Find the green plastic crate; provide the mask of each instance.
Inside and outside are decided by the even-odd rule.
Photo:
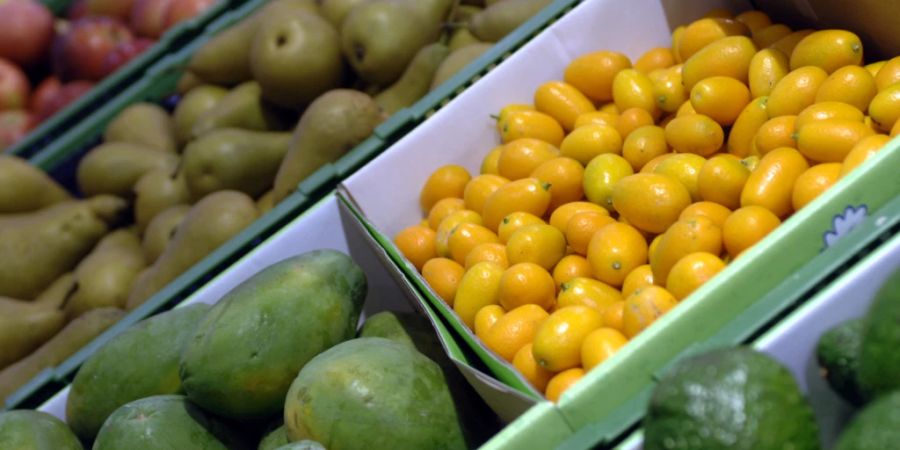
[[[6,149],[6,153],[28,158],[40,153],[45,147],[65,138],[67,131],[105,103],[115,98],[130,85],[142,77],[144,73],[152,64],[181,47],[203,31],[204,26],[226,11],[243,3],[248,0],[221,0],[199,15],[195,17],[177,24],[161,36],[156,43],[139,55],[99,82],[89,91],[43,122],[15,144]],[[42,1],[55,15],[64,14],[73,0],[46,0]]]

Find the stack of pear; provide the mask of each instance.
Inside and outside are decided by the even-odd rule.
[[[26,161],[12,155],[0,155],[0,214],[19,213],[35,211],[51,205],[71,199],[71,195],[43,171],[31,165]]]

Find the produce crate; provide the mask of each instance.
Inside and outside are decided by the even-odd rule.
[[[854,409],[834,392],[821,375],[816,359],[816,346],[821,335],[829,329],[844,321],[865,316],[877,290],[895,270],[900,269],[900,235],[897,228],[900,223],[900,197],[867,220],[863,227],[887,231],[882,236],[888,240],[875,248],[861,260],[857,258],[841,267],[840,275],[815,286],[807,295],[805,303],[763,334],[750,341],[753,347],[772,356],[790,370],[813,407],[819,429],[819,435],[823,448],[832,448],[844,427],[852,416]],[[617,448],[621,450],[640,450],[642,442],[642,433],[638,430]],[[804,268],[803,273],[828,263],[820,260],[824,253],[815,262]]]
[[[369,229],[375,240],[408,281],[406,287],[412,293],[420,292],[486,364],[494,378],[474,373],[485,384],[478,391],[492,393],[485,399],[506,420],[524,413],[531,426],[513,424],[489,444],[519,448],[552,447],[561,444],[560,435],[549,426],[536,426],[541,420],[533,405],[550,412],[546,420],[568,425],[570,431],[586,430],[594,443],[609,442],[638,422],[654,375],[671,363],[676,356],[719,334],[752,335],[791,304],[784,301],[763,309],[761,299],[795,274],[817,255],[833,245],[857,223],[900,193],[900,182],[895,175],[900,162],[900,139],[892,141],[877,155],[790,219],[682,303],[564,394],[555,408],[545,406],[541,396],[505,362],[483,346],[444,302],[439,299],[413,267],[401,255],[390,239],[399,231],[422,220],[417,196],[427,177],[441,165],[458,164],[476,174],[486,152],[500,143],[491,116],[508,103],[530,102],[535,88],[546,81],[562,78],[563,69],[578,55],[601,49],[619,50],[634,59],[652,47],[669,45],[672,28],[695,19],[716,6],[738,11],[750,9],[749,2],[718,0],[682,2],[633,1],[626,8],[614,1],[597,0],[581,3],[444,108],[438,109],[428,121],[395,143],[365,169],[344,180],[339,191]],[[829,258],[841,262],[853,256],[855,250],[829,250]],[[866,243],[859,241],[850,246],[857,250]]]
[[[175,25],[164,33],[155,44],[99,82],[89,91],[43,122],[14,145],[9,147],[5,152],[28,159],[39,153],[47,146],[65,139],[69,129],[82,121],[88,115],[116,97],[130,85],[141,78],[149,67],[166,55],[180,48],[203,31],[204,27],[227,10],[245,3],[248,0],[221,0],[199,15]],[[56,15],[64,14],[73,0],[43,0],[42,2]]]
[[[385,139],[397,139],[427,118],[430,112],[461,92],[574,4],[577,0],[556,0],[455,75],[411,107],[399,111],[378,127],[372,135],[336,162],[327,164],[300,183],[297,190],[274,208],[157,293],[90,344],[56,368],[45,370],[5,401],[3,409],[37,406],[70,382],[76,369],[102,344],[131,325],[150,315],[172,307],[267,237],[285,225],[309,206],[332,190],[342,180],[364,165],[383,150]],[[226,13],[209,25],[201,35],[175,53],[166,57],[148,69],[146,75],[31,158],[30,162],[46,171],[67,187],[74,187],[77,163],[84,154],[99,142],[106,125],[124,108],[136,102],[165,102],[172,93],[189,59],[198,48],[216,34],[248,16],[264,4],[267,0],[251,0],[234,10]]]
[[[351,214],[340,203],[335,195],[329,194],[298,217],[242,257],[226,270],[220,273],[192,295],[175,307],[181,307],[196,303],[215,304],[229,291],[264,268],[291,256],[318,249],[334,249],[350,255],[366,274],[368,291],[360,324],[366,317],[381,311],[414,311],[424,315],[434,327],[435,332],[447,355],[452,361],[463,361],[470,365],[472,356],[466,353],[456,342],[446,325],[430,307],[420,302],[409,301],[394,276],[367,244],[364,230]],[[456,404],[475,416],[466,422],[479,428],[471,430],[480,443],[497,432],[501,425],[499,420],[470,387],[464,386],[461,392],[453,392]],[[69,389],[67,386],[38,408],[64,420]]]

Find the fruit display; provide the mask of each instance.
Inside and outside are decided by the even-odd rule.
[[[64,423],[44,413],[20,410],[0,414],[0,446],[46,438],[58,448],[81,448],[82,443],[97,449],[148,448],[279,448],[299,441],[308,448],[469,448],[478,444],[478,417],[466,416],[472,406],[464,396],[474,394],[444,354],[431,325],[419,314],[384,310],[372,314],[357,326],[369,288],[366,274],[348,255],[334,250],[316,250],[296,255],[267,266],[231,290],[214,305],[195,303],[143,320],[106,343],[79,370],[68,393]]]
[[[165,31],[183,21],[199,15],[215,4],[217,0],[77,0],[71,3],[65,16],[57,18],[50,9],[38,0],[8,0],[0,3],[0,151],[13,145],[34,128],[90,90],[97,83],[154,44]]]
[[[375,127],[393,112],[411,105],[434,87],[436,71],[449,76],[465,64],[447,68],[441,64],[452,54],[443,24],[464,13],[476,18],[478,7],[458,8],[451,1],[413,2],[372,2],[355,6],[292,0],[260,2],[257,11],[198,46],[183,68],[182,92],[158,104],[147,101],[128,104],[104,124],[101,142],[70,163],[75,166],[73,194],[20,159],[10,156],[0,160],[1,183],[8,187],[0,197],[0,213],[32,212],[73,197],[114,198],[122,203],[122,215],[114,214],[104,236],[93,234],[63,254],[26,283],[15,284],[10,281],[51,254],[12,262],[1,268],[0,283],[9,282],[0,292],[24,304],[32,300],[58,277],[66,276],[70,284],[58,307],[67,322],[98,308],[135,309],[295,191],[298,183],[326,164],[335,161],[372,134]],[[0,398],[6,397],[44,368],[56,365],[79,349],[72,344],[52,359],[33,358],[26,371],[17,370],[15,376],[0,375]],[[408,20],[407,14],[422,15],[423,22],[403,22],[415,40],[388,32],[365,36],[358,31],[377,25],[394,29],[392,22]],[[0,369],[21,359],[53,335],[49,332],[3,361]],[[139,0],[133,8],[158,15],[165,11]],[[120,3],[85,2],[92,8],[110,8]],[[347,21],[335,15],[343,7]],[[489,45],[473,38],[468,44]],[[87,13],[85,20],[102,20]]]
[[[674,29],[670,46],[647,49],[633,61],[625,53],[604,49],[575,56],[560,73],[561,78],[540,84],[531,95],[496,112],[497,147],[484,143],[479,172],[472,173],[460,164],[446,164],[433,171],[421,187],[419,201],[421,222],[412,224],[393,235],[393,244],[480,343],[509,365],[548,399],[554,401],[588,371],[602,363],[723,270],[876,153],[899,132],[895,66],[900,57],[866,62],[860,37],[847,30],[793,30],[755,9],[735,15],[720,10]]]

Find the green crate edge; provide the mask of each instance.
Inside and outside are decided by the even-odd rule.
[[[89,116],[93,111],[102,107],[103,98],[118,98],[129,83],[140,79],[149,67],[177,49],[180,44],[202,33],[204,27],[229,9],[238,5],[246,0],[225,0],[215,4],[202,14],[178,24],[169,30],[148,49],[102,80],[86,93],[49,118],[8,149],[6,153],[29,159],[42,153],[46,147],[52,145],[69,134],[66,128],[81,116]],[[54,2],[42,2],[58,14],[72,1]]]

